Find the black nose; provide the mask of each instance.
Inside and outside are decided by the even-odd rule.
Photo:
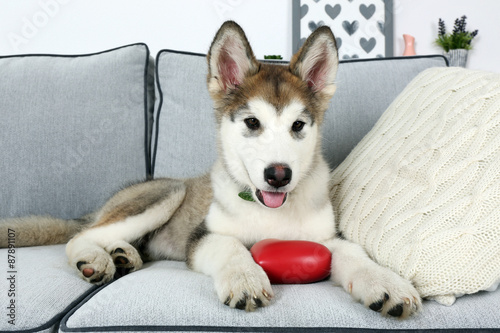
[[[291,181],[292,175],[292,170],[286,165],[278,164],[274,164],[276,165],[272,165],[264,170],[264,178],[267,183],[272,186],[276,188],[282,187],[287,185]]]

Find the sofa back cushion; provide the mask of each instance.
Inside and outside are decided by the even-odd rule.
[[[411,281],[422,297],[430,297],[450,306],[457,296],[496,288],[500,279],[500,75],[452,67],[429,69],[419,74],[394,101],[372,129],[333,173],[332,203],[337,216],[338,230],[348,239],[363,246],[371,258]]]
[[[156,59],[156,74],[158,93],[157,105],[155,115],[153,166],[154,177],[192,177],[207,172],[215,160],[216,156],[216,129],[212,101],[209,96],[206,84],[207,66],[205,56],[200,54],[183,53],[165,50],[159,52]]]
[[[135,44],[95,54],[72,56],[46,55],[27,55],[0,57],[0,99],[2,103],[0,110],[0,171],[0,217],[8,217],[33,214],[48,214],[63,218],[74,218],[90,212],[98,207],[114,192],[127,183],[145,179],[150,169],[148,123],[152,115],[154,92],[153,65],[150,60],[147,45]]]
[[[153,159],[154,177],[192,177],[207,172],[216,158],[216,127],[212,104],[206,86],[207,65],[205,55],[164,50],[159,52],[156,65],[159,96],[156,114],[155,140],[156,144]],[[341,61],[337,76],[337,90],[326,113],[323,129],[323,150],[326,158],[332,168],[340,164],[349,153],[370,129],[393,100],[416,75],[427,68],[446,66],[446,60],[441,56],[427,56],[423,57],[412,57],[350,61]]]

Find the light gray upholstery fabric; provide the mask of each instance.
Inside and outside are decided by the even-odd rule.
[[[323,129],[323,150],[330,165],[333,168],[339,165],[356,145],[368,132],[391,103],[415,76],[425,69],[432,67],[446,67],[446,60],[440,56],[431,57],[402,57],[390,59],[377,59],[341,62],[336,79],[337,89],[326,114]]]
[[[162,94],[157,112],[157,142],[155,170],[155,177],[191,177],[207,172],[216,158],[216,131],[212,105],[206,86],[207,63],[204,55],[186,54],[169,51],[161,51],[157,57],[157,79]],[[327,112],[323,129],[323,149],[328,162],[332,168],[338,165],[371,128],[393,100],[418,73],[429,67],[446,66],[446,60],[440,56],[427,57],[347,61],[340,63],[336,81],[338,87]]]
[[[275,297],[271,305],[251,313],[229,308],[218,301],[211,278],[187,269],[183,262],[162,261],[148,264],[141,270],[120,279],[100,291],[81,305],[75,312],[64,318],[60,330],[81,329],[100,331],[104,327],[117,331],[130,330],[135,331],[159,329],[167,331],[186,330],[216,331],[229,329],[251,331],[266,327],[271,331],[285,327],[297,329],[300,333],[304,328],[333,327],[408,329],[469,328],[475,327],[490,328],[498,327],[498,309],[500,305],[500,291],[465,296],[461,298],[451,307],[446,307],[432,301],[424,302],[423,312],[405,321],[389,318],[384,318],[360,304],[353,301],[348,293],[326,281],[304,285],[274,285]]]
[[[185,54],[161,50],[157,57],[156,65],[158,86],[160,93],[155,119],[156,123],[155,133],[157,142],[155,163],[154,167],[155,177],[193,177],[207,172],[215,160],[216,154],[216,138],[215,119],[211,100],[207,91],[206,82],[207,65],[205,55]]]
[[[32,214],[49,214],[63,218],[74,218],[90,212],[103,203],[110,195],[128,182],[146,179],[149,160],[147,142],[146,119],[152,116],[154,84],[147,45],[135,44],[97,54],[78,56],[32,55],[0,57],[0,120],[0,173],[0,218]]]
[[[2,274],[0,281],[0,306],[1,310],[0,331],[15,331],[31,329],[35,331],[51,331],[56,327],[69,306],[77,304],[74,302],[96,288],[80,279],[73,268],[68,265],[63,245],[23,248],[16,249],[14,267],[9,267],[7,259],[7,249],[0,249],[0,267]],[[12,300],[14,300],[15,308],[15,318],[6,316],[12,312],[7,308]],[[6,278],[14,276],[13,280],[15,288],[11,289],[11,281]],[[10,319],[15,319],[15,325],[8,323]],[[9,291],[13,290],[14,295]]]

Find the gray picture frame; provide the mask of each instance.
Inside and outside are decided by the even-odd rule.
[[[340,60],[392,57],[394,56],[393,39],[393,0],[292,0],[292,37],[293,53],[297,52],[305,39],[317,26],[324,25],[330,26],[336,37]],[[315,5],[315,13],[320,13],[317,18],[311,10],[308,10]],[[343,15],[342,11],[346,12],[350,11],[351,15]],[[308,22],[307,29],[304,29],[304,24]],[[352,13],[357,14],[355,18]]]

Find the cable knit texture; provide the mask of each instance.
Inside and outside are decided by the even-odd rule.
[[[421,295],[449,305],[453,303],[456,296],[496,288],[500,279],[500,75],[457,68],[432,68],[421,73],[410,83],[385,112],[374,127],[334,172],[332,194],[339,229],[346,238],[362,245],[373,259],[412,281]]]

